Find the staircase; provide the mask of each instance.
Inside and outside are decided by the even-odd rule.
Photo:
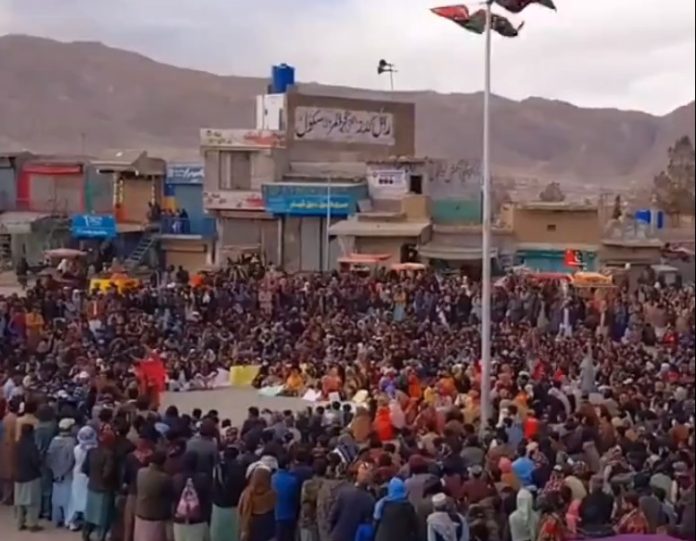
[[[124,262],[124,267],[129,271],[135,270],[143,261],[149,251],[155,243],[157,239],[155,234],[151,232],[145,232],[134,249],[129,255]]]

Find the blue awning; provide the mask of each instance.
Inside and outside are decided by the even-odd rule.
[[[78,238],[111,239],[117,237],[117,228],[115,219],[113,215],[75,215],[72,217],[71,230],[72,237]]]

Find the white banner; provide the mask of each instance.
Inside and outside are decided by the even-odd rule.
[[[370,111],[357,111],[342,109],[299,106],[294,109],[294,136],[296,140],[327,141],[326,142],[368,144],[394,145],[395,141],[393,114],[389,113]]]
[[[371,196],[374,198],[382,198],[386,199],[393,198],[399,198],[408,193],[409,189],[407,174],[405,170],[368,170],[367,177],[368,188]]]

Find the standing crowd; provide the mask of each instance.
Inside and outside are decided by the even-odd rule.
[[[209,274],[194,287],[182,279],[161,288],[153,284],[125,293],[30,289],[25,297],[0,298],[0,498],[14,509],[18,528],[39,532],[42,519],[81,532],[83,539],[138,541],[444,541],[549,541],[628,534],[665,533],[694,540],[694,288],[664,285],[648,276],[635,288],[583,292],[557,281],[510,275],[494,289],[492,303],[492,419],[481,419],[480,288],[462,275],[381,272],[365,276],[351,273],[293,276],[254,264]],[[229,421],[234,412],[159,410],[160,383],[147,363],[162,365],[172,389],[197,388],[234,365],[260,365],[256,386],[282,386],[284,394],[301,395],[310,389],[322,395],[325,404],[300,411],[250,411],[241,427]]]

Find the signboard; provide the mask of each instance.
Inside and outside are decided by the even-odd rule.
[[[281,148],[285,146],[285,137],[282,131],[266,130],[232,129],[218,129],[204,128],[200,130],[200,145],[204,147],[229,148],[250,149],[260,149]]]
[[[74,238],[108,239],[116,238],[117,234],[116,222],[113,215],[73,215],[71,222],[71,233]]]
[[[205,191],[203,194],[203,204],[206,209],[215,210],[248,210],[261,211],[265,210],[265,204],[261,193],[254,191]]]
[[[202,184],[205,176],[204,166],[199,164],[179,164],[177,165],[170,165],[167,169],[166,183],[181,183]]]
[[[407,175],[405,170],[368,170],[367,177],[368,188],[371,196],[378,199],[388,199],[392,198],[397,199],[408,193],[409,189]]]
[[[269,212],[276,214],[280,214],[306,216],[325,216],[327,213],[327,205],[328,201],[326,195],[285,195],[283,196],[269,196],[266,201],[266,207]],[[356,204],[354,198],[348,195],[334,194],[330,195],[331,214],[335,216],[348,216],[354,212]]]
[[[338,143],[395,145],[394,124],[394,119],[391,113],[315,107],[300,106],[295,108],[293,131],[295,140],[308,141],[320,141]]]

